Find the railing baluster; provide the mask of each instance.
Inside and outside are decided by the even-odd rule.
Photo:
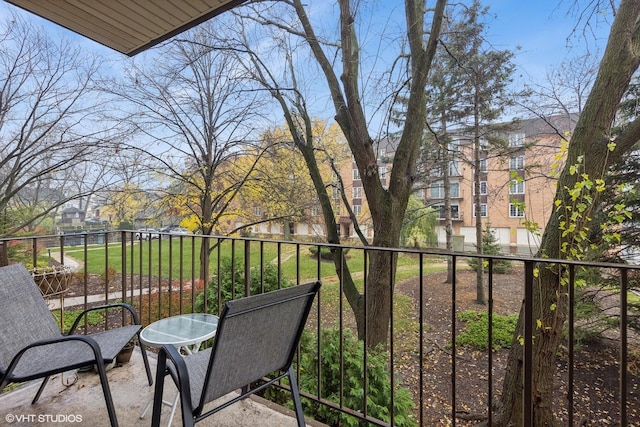
[[[488,389],[487,398],[488,424],[489,426],[493,425],[493,412],[492,408],[493,392],[493,302],[494,260],[490,257],[488,260],[488,310],[487,314],[488,322],[488,351],[487,355],[488,359]]]
[[[620,358],[619,369],[620,381],[619,379],[620,388],[619,392],[620,396],[620,425],[627,426],[627,392],[628,382],[627,377],[628,337],[627,333],[628,313],[628,269],[621,269],[620,272]]]
[[[424,254],[420,254],[419,257],[420,262],[419,267],[419,302],[418,300],[419,308],[419,362],[420,366],[419,373],[419,420],[422,427],[424,424],[424,402],[425,398],[424,393],[424,370],[422,369],[424,357],[424,264]]]
[[[530,261],[525,261],[525,284],[524,337],[523,360],[523,378],[524,382],[523,387],[523,423],[524,427],[529,427],[533,425],[532,379],[533,331],[533,282],[534,262]]]
[[[457,281],[456,277],[457,269],[457,256],[452,254],[452,273],[451,296],[451,343],[452,347],[451,354],[451,417],[452,426],[456,426],[456,370],[457,366],[456,361],[456,304],[456,287]]]
[[[575,269],[573,265],[569,265],[569,290],[568,288],[569,295],[568,320],[569,324],[568,331],[568,354],[569,358],[568,363],[568,386],[567,390],[568,408],[568,425],[573,426],[573,417],[574,389],[573,385],[574,379],[574,339],[575,313],[574,309],[575,297]]]
[[[390,370],[390,380],[391,384],[390,391],[391,396],[390,403],[390,422],[392,426],[396,423],[394,422],[395,416],[394,404],[395,390],[395,370],[394,357],[395,347],[394,330],[395,332],[394,323],[394,279],[395,265],[394,260],[396,253],[394,252],[389,252],[390,263],[389,270],[389,287],[388,291],[390,295],[389,300],[389,311],[390,309],[389,317],[390,321],[389,342],[390,366],[392,367]]]

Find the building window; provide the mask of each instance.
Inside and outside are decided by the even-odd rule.
[[[380,166],[379,169],[379,175],[380,179],[386,179],[387,170],[386,166]]]
[[[430,194],[431,198],[436,199],[445,197],[444,196],[444,184],[441,182],[437,183],[432,183],[430,186]]]
[[[440,182],[430,184],[430,195],[432,199],[445,198],[444,183]],[[453,183],[450,183],[449,188],[450,197],[455,198],[460,197],[460,184],[457,182]]]
[[[311,208],[311,216],[315,216],[314,217],[319,215],[319,208],[316,206],[315,206]]]
[[[480,181],[480,195],[487,195],[488,193],[488,186],[487,181]],[[473,193],[475,196],[475,185],[474,183],[473,189]]]
[[[460,190],[460,184],[456,182],[454,183],[450,183],[450,197],[456,198],[460,197],[460,193],[459,188]]]
[[[259,206],[255,206],[257,207],[254,207],[254,214],[256,217],[260,217],[261,215],[261,208]]]
[[[360,180],[360,174],[358,169],[353,169],[353,180]]]
[[[488,170],[488,161],[485,157],[485,159],[480,159],[480,172],[487,172]]]
[[[449,162],[448,168],[449,170],[449,176],[461,176],[459,164],[458,160],[454,160]],[[436,166],[430,171],[429,175],[435,177],[440,177],[444,176],[444,171],[442,166]]]
[[[442,220],[446,219],[445,210],[445,205],[443,204],[439,204],[437,205],[433,205],[432,208],[436,210],[438,214],[438,220]],[[451,216],[452,219],[459,219],[459,205],[455,204],[451,204],[450,206]]]
[[[461,175],[459,167],[459,162],[456,160],[454,160],[449,162],[449,176],[459,176]]]
[[[435,167],[431,169],[429,175],[433,177],[442,177],[444,174],[443,168],[440,166],[435,166]]]
[[[333,187],[332,194],[334,200],[339,201],[341,198],[341,193],[339,188],[337,187]]]
[[[481,217],[487,217],[488,213],[487,208],[487,204],[485,203],[481,203],[480,205]],[[476,204],[473,204],[473,217],[476,217]]]
[[[510,159],[510,170],[520,170],[524,169],[524,155],[519,155],[517,156],[511,156]]]
[[[356,199],[361,199],[362,197],[362,187],[358,186],[359,187],[353,187],[353,198]]]
[[[508,138],[509,140],[509,146],[512,147],[520,147],[524,146],[525,138],[525,134],[523,133],[511,133]]]
[[[518,217],[524,217],[524,210],[522,209],[520,204],[515,204],[511,203],[510,205],[509,203],[509,217],[515,218]]]
[[[355,215],[360,215],[361,213],[362,206],[360,205],[353,205],[353,211]]]
[[[509,194],[524,194],[525,192],[525,184],[523,180],[519,179],[512,179],[510,183]]]

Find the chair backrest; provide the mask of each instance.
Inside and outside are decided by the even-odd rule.
[[[26,346],[39,340],[57,337],[61,335],[60,329],[45,302],[39,289],[28,270],[22,264],[14,264],[0,268],[0,372],[5,373],[13,357]]]
[[[286,371],[291,365],[302,333],[315,296],[321,286],[321,282],[314,282],[227,302],[221,315],[213,346],[199,406],[203,405],[234,390],[241,388],[275,371]]]

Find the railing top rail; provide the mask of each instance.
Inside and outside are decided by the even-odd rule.
[[[209,239],[221,241],[230,240],[309,246],[349,249],[371,251],[378,251],[433,256],[480,258],[486,259],[515,261],[524,263],[531,262],[543,264],[559,264],[567,266],[571,265],[580,266],[633,270],[640,270],[640,265],[609,262],[574,260],[538,257],[532,257],[514,254],[479,254],[472,252],[463,252],[449,251],[437,248],[421,249],[396,247],[396,248],[347,244],[335,244],[323,242],[293,241],[252,237],[187,234],[174,237]],[[17,237],[8,237],[0,238],[0,243],[19,240],[26,240],[60,238],[74,236],[122,233],[136,233],[136,230],[107,230],[103,231],[85,231],[74,233]],[[171,235],[171,233],[158,232],[161,234]]]

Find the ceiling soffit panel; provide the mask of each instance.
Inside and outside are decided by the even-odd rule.
[[[93,0],[5,0],[5,1],[124,54],[132,56],[145,50],[159,43],[246,1],[247,0],[109,0],[105,1]]]

